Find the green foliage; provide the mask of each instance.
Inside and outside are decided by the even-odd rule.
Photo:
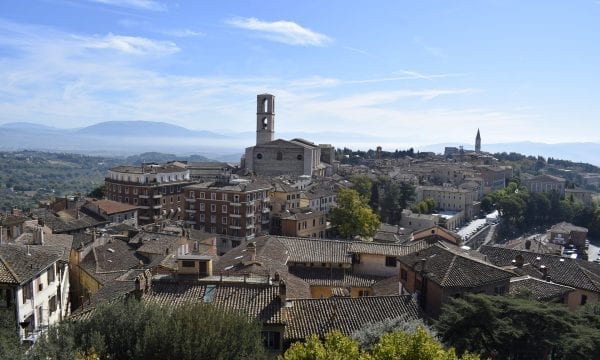
[[[430,214],[434,211],[435,207],[435,203],[434,199],[430,198],[429,198],[415,204],[412,209],[413,212],[421,214]]]
[[[106,191],[106,185],[104,184],[102,185],[97,187],[92,190],[88,195],[89,196],[98,199],[102,199],[105,197]]]
[[[358,342],[344,335],[336,330],[325,335],[324,342],[315,335],[310,336],[305,342],[298,342],[293,344],[280,359],[285,360],[357,360],[440,360],[447,359],[452,360],[459,359],[453,348],[446,349],[422,327],[418,327],[413,333],[401,331],[390,332],[383,334],[375,345],[370,349],[361,349]],[[470,360],[479,359],[476,355],[468,353],[461,359]]]
[[[600,350],[600,329],[597,325],[590,326],[590,320],[585,320],[585,315],[577,316],[571,313],[562,305],[542,303],[521,298],[469,294],[463,299],[453,299],[443,307],[442,314],[435,325],[443,341],[456,348],[458,352],[469,351],[479,353],[485,358],[504,359],[547,359],[552,353],[556,359],[584,359]],[[585,344],[584,351],[576,347]],[[588,311],[587,316],[597,317],[597,313],[593,316]]]
[[[375,185],[373,186],[378,188],[377,195],[377,199],[371,198],[371,204],[374,208],[379,210],[379,214],[384,222],[390,224],[399,224],[401,217],[401,213],[403,209],[407,208],[408,203],[413,201],[415,197],[415,188],[411,184],[403,182],[399,183],[395,182],[388,177],[380,177]],[[373,202],[377,202],[378,207],[373,206]]]
[[[24,359],[25,357],[24,349],[20,346],[19,338],[17,332],[17,326],[15,318],[15,311],[13,307],[6,309],[0,309],[0,359],[15,360]]]
[[[86,194],[103,183],[108,169],[119,164],[123,159],[87,156],[77,154],[59,153],[49,153],[33,151],[23,151],[21,152],[0,152],[0,211],[5,211],[14,207],[21,208],[28,208],[35,207],[38,202],[50,198],[68,195],[72,195],[77,193]]]
[[[362,198],[367,200],[371,197],[372,189],[372,182],[368,176],[362,175],[353,175],[350,179],[354,186],[353,188],[357,191]]]
[[[28,359],[57,359],[92,358],[129,359],[150,359],[154,358],[167,359],[263,359],[265,355],[259,325],[249,321],[244,315],[227,312],[205,304],[191,304],[179,307],[163,307],[151,304],[145,304],[136,300],[132,300],[122,303],[114,303],[97,307],[90,319],[74,322],[66,322],[50,329],[47,336],[41,338],[30,351]]]
[[[362,198],[357,191],[350,189],[340,189],[337,198],[337,206],[331,209],[330,218],[333,225],[337,227],[337,231],[345,238],[351,238],[358,236],[365,238],[369,238],[373,236],[379,228],[380,222],[378,217],[366,203],[366,199]]]
[[[400,331],[412,334],[416,332],[418,328],[423,328],[431,337],[436,338],[436,333],[425,324],[422,319],[411,319],[409,320],[405,317],[398,317],[400,318],[386,319],[380,322],[366,324],[358,330],[351,334],[351,337],[357,341],[362,349],[370,350],[384,334],[394,332]]]

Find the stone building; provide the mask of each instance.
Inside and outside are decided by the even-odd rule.
[[[256,131],[256,145],[245,150],[245,155],[242,161],[243,167],[249,172],[262,176],[295,175],[313,175],[322,176],[327,173],[326,169],[332,166],[324,160],[332,161],[332,147],[328,145],[318,145],[306,140],[297,138],[290,140],[275,139],[275,97],[270,94],[259,94],[257,98]]]
[[[140,166],[120,166],[110,169],[105,180],[107,199],[133,205],[138,206],[138,220],[140,224],[146,224],[162,220],[183,220],[184,201],[183,192],[183,187],[192,183],[189,170],[183,167],[172,165],[145,164]]]
[[[521,184],[526,187],[529,192],[534,193],[549,193],[554,192],[558,193],[563,198],[565,194],[565,188],[566,180],[562,178],[546,174],[535,176],[525,176],[528,174],[524,174],[521,178]]]

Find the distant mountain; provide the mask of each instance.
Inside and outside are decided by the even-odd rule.
[[[199,162],[210,162],[215,161],[201,155],[177,156],[179,155],[156,152],[147,152],[137,155],[133,155],[126,158],[125,161],[126,164],[130,164],[137,165],[150,162],[163,163],[176,160],[182,161]]]
[[[76,131],[77,134],[89,136],[104,136],[135,137],[162,137],[166,138],[173,137],[203,137],[215,139],[216,138],[226,138],[226,136],[208,131],[194,131],[183,127],[162,122],[142,121],[108,121],[82,128]]]
[[[61,129],[41,124],[29,122],[13,122],[0,125],[0,130],[11,131],[16,131],[28,133],[49,133],[60,132],[65,131],[65,129]]]

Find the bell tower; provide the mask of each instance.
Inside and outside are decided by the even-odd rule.
[[[475,152],[479,153],[480,151],[481,153],[481,138],[479,129],[478,129],[476,137],[475,146]]]
[[[261,94],[257,96],[257,126],[256,145],[260,145],[274,140],[274,127],[275,113],[274,109],[275,105],[274,100],[275,96],[270,94]]]

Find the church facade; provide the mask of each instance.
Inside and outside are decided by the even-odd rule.
[[[333,148],[329,145],[318,145],[306,140],[297,138],[291,140],[275,139],[274,123],[275,119],[275,96],[270,94],[259,94],[257,98],[256,131],[256,145],[246,149],[242,163],[247,172],[261,176],[298,175],[323,176],[331,167]]]

